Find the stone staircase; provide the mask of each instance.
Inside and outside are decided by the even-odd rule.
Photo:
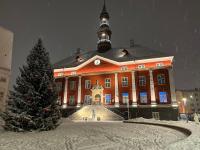
[[[86,105],[88,106],[84,106],[79,110],[68,117],[70,119],[76,121],[119,121],[124,120],[124,118],[113,112],[108,109],[102,105]]]

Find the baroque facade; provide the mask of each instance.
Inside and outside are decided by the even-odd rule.
[[[109,21],[110,17],[106,9],[105,2],[100,17],[100,25],[97,33],[98,39],[97,46],[97,50],[89,51],[85,51],[78,49],[74,55],[60,61],[54,65],[54,75],[56,80],[57,88],[59,95],[59,102],[66,111],[67,112],[74,110],[79,109],[85,105],[100,104],[113,111],[119,114],[124,114],[129,109],[131,117],[144,117],[149,118],[154,117],[160,119],[171,119],[176,120],[178,113],[175,90],[173,71],[173,57],[151,49],[132,43],[130,48],[113,48],[111,42],[111,37],[112,33],[110,28]]]

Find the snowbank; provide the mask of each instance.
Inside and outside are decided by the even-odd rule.
[[[190,122],[186,123],[186,121],[163,121],[152,119],[136,118],[138,119],[134,119],[126,121],[124,122],[141,123],[147,123],[159,125],[165,125],[172,126],[172,128],[177,127],[183,128],[191,132],[191,135],[187,135],[189,136],[187,138],[171,144],[166,147],[165,150],[200,150],[200,125],[193,123],[195,122]],[[186,134],[188,134],[187,132]]]

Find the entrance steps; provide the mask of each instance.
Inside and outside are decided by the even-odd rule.
[[[68,117],[70,119],[76,121],[120,121],[124,120],[124,118],[117,114],[111,111],[102,105],[86,105],[88,106],[84,106],[79,110]]]

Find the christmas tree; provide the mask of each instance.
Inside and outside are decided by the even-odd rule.
[[[6,111],[1,115],[5,122],[4,129],[12,131],[16,131],[49,130],[56,128],[59,124],[61,116],[59,107],[57,104],[57,96],[53,74],[53,70],[50,64],[49,55],[45,48],[43,46],[42,41],[40,38],[37,43],[30,53],[27,58],[27,64],[20,68],[20,76],[16,80],[16,85],[13,86],[14,90],[10,92],[10,95],[8,100],[7,107]]]

